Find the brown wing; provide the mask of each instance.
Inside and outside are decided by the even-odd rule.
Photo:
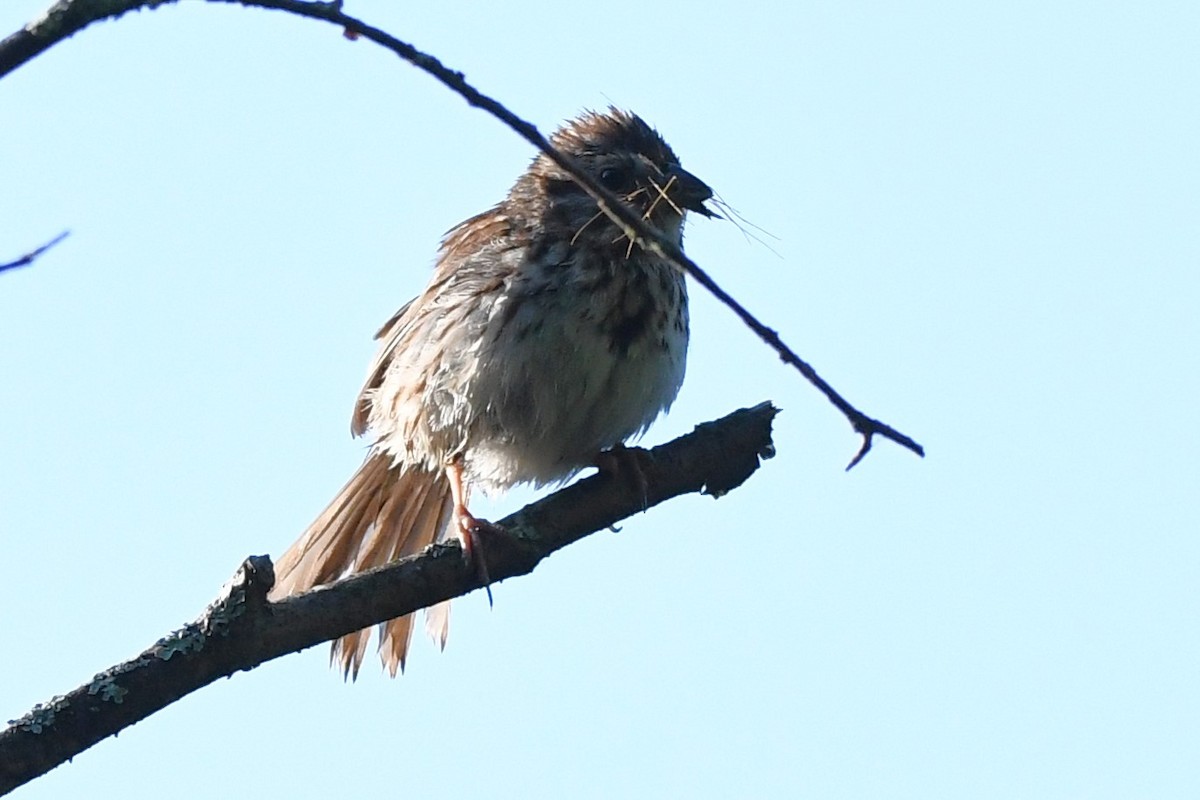
[[[399,309],[380,329],[374,337],[380,344],[369,368],[367,377],[358,395],[352,417],[351,430],[353,436],[360,436],[366,432],[374,390],[379,387],[405,326],[403,322],[406,314],[416,301],[415,297]]]
[[[437,265],[430,283],[420,295],[403,306],[380,328],[375,337],[380,343],[356,402],[352,417],[351,430],[354,436],[360,436],[367,431],[374,394],[379,387],[396,353],[405,346],[407,341],[422,326],[413,324],[418,311],[427,308],[453,278],[456,270],[465,258],[481,250],[488,241],[503,241],[510,231],[511,223],[498,206],[461,223],[447,233],[441,246]]]

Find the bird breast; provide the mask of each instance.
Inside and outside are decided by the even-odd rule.
[[[474,358],[475,366],[465,392],[466,407],[471,411],[463,453],[469,476],[483,488],[504,488],[523,481],[542,485],[562,480],[593,461],[601,451],[643,432],[673,401],[684,378],[688,333],[686,290],[682,277],[671,265],[638,251],[623,259],[562,247],[560,253],[540,253],[534,263],[523,263],[492,306]]]

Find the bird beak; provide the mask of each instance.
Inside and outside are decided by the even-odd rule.
[[[713,194],[711,188],[698,178],[677,165],[668,168],[668,176],[672,179],[670,193],[672,200],[681,207],[708,217],[716,217],[715,213],[704,206],[704,202],[712,198]]]

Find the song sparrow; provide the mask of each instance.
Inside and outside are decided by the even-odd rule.
[[[687,297],[683,275],[671,265],[633,245],[584,190],[546,156],[540,154],[517,181],[503,202],[451,229],[443,242],[432,279],[424,291],[402,308],[376,334],[381,343],[353,412],[352,433],[374,438],[368,457],[334,500],[278,562],[274,598],[286,596],[417,552],[455,534],[469,553],[479,522],[466,510],[470,489],[501,490],[525,482],[541,485],[562,480],[596,461],[602,452],[645,430],[673,401],[683,380],[688,339]],[[686,170],[660,135],[635,114],[611,108],[606,113],[588,112],[560,128],[550,139],[606,187],[622,197],[667,237],[680,242],[686,210],[714,216],[704,205],[713,192]],[[392,676],[404,666],[412,625],[411,615],[379,625],[380,655]],[[335,641],[333,655],[346,675],[358,675],[369,637],[369,628]],[[427,611],[427,629],[444,647],[449,615],[446,603]]]

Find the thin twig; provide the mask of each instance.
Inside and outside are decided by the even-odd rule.
[[[501,121],[556,163],[596,200],[600,209],[624,230],[630,241],[673,263],[728,307],[788,364],[794,367],[846,417],[863,442],[846,470],[853,468],[870,451],[875,435],[882,436],[924,457],[924,448],[907,435],[857,410],[772,330],[724,290],[678,247],[641,219],[637,213],[611,193],[568,156],[554,148],[534,125],[512,113],[506,106],[470,85],[461,72],[449,69],[436,58],[395,37],[343,12],[340,0],[326,3],[297,0],[208,0],[284,11],[300,16],[326,21],[340,27],[350,40],[366,38],[392,51],[463,97],[468,104],[483,109]],[[50,46],[57,37],[64,38],[94,20],[82,21],[88,8],[94,9],[94,19],[116,16],[133,8],[159,6],[165,0],[59,0],[43,19],[0,43],[0,76],[16,66],[5,47],[22,34],[32,35],[39,43],[35,50],[24,42],[24,61]]]
[[[32,251],[11,262],[0,264],[0,272],[18,268],[30,265],[36,259],[45,252],[59,243],[69,235],[69,231],[63,231],[54,238]]]

